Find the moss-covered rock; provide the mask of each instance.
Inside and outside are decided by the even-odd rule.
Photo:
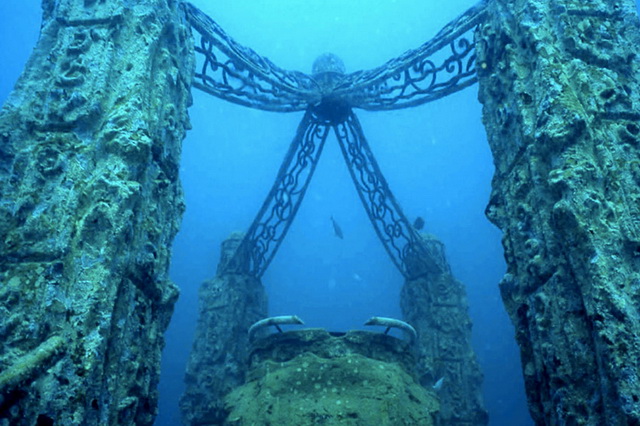
[[[429,249],[424,252],[430,256],[437,267],[417,278],[406,280],[401,293],[401,305],[404,319],[414,326],[418,333],[415,367],[419,383],[426,387],[430,387],[443,377],[445,384],[438,393],[440,400],[439,423],[447,425],[470,425],[479,426],[488,424],[488,415],[482,399],[482,375],[471,344],[471,321],[469,317],[466,292],[463,284],[454,277],[446,257],[444,244],[432,235],[422,234],[423,244]]]
[[[286,362],[263,361],[251,369],[247,383],[230,393],[226,399],[226,408],[230,413],[225,424],[234,425],[267,425],[293,426],[318,424],[365,425],[431,425],[439,405],[436,397],[418,384],[399,364],[371,359],[356,353],[350,353],[333,358],[322,358],[312,353],[304,353]]]
[[[172,243],[184,206],[178,176],[181,142],[189,125],[187,113],[193,69],[192,41],[176,1],[152,0],[44,1],[40,39],[23,73],[0,113],[0,424],[137,425],[153,424],[157,409],[160,356],[167,326],[179,291],[167,276]]]
[[[507,272],[500,285],[505,306],[514,324],[521,355],[530,411],[536,424],[597,425],[640,425],[640,292],[640,247],[639,134],[640,109],[639,24],[635,2],[628,0],[561,0],[557,1],[521,0],[494,0],[488,4],[490,20],[479,26],[477,49],[480,98],[484,105],[483,116],[496,167],[487,215],[502,230]]]
[[[237,271],[229,273],[226,267],[233,258],[245,234],[233,232],[230,237],[222,243],[221,257],[216,277],[203,283],[199,291],[199,305],[198,324],[185,376],[185,391],[179,400],[184,425],[220,424],[225,416],[223,399],[231,390],[244,383],[248,367],[249,337],[247,332],[250,326],[267,315],[267,296],[259,278]]]

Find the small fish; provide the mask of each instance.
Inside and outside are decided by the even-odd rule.
[[[355,273],[353,273],[352,277],[354,281],[359,282],[363,281],[362,280],[361,276],[359,274]]]
[[[340,227],[333,217],[331,215],[331,219],[334,230],[335,236],[341,239],[343,239],[343,233]]]
[[[418,216],[415,220],[413,224],[413,226],[417,231],[422,230],[425,224],[425,222],[423,218]]]
[[[445,377],[443,376],[435,382],[435,383],[432,387],[435,391],[439,391],[442,387],[444,382]]]

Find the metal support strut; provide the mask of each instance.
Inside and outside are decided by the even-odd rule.
[[[425,264],[432,257],[425,255],[427,249],[418,233],[405,216],[389,187],[368,144],[359,121],[352,111],[347,119],[334,127],[334,131],[339,142],[342,153],[359,196],[370,220],[379,238],[393,262],[405,278],[417,277],[429,271],[434,272],[439,269],[435,263]]]
[[[428,252],[428,247],[403,213],[380,170],[353,109],[384,110],[405,108],[433,101],[476,83],[476,57],[472,37],[474,28],[484,19],[486,2],[482,1],[445,26],[433,39],[374,69],[345,74],[342,62],[333,55],[324,55],[315,62],[313,75],[281,69],[266,58],[234,41],[208,16],[189,3],[182,3],[186,19],[201,39],[195,48],[198,62],[193,87],[231,102],[259,109],[282,112],[306,111],[270,191],[234,256],[225,266],[225,270],[249,273],[259,277],[264,273],[284,238],[298,210],[320,157],[330,129],[335,133],[354,184],[372,225],[390,257],[405,278],[414,278],[439,269]]]

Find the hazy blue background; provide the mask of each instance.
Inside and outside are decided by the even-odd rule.
[[[455,276],[467,285],[472,320],[474,346],[485,375],[485,400],[493,425],[530,425],[512,328],[502,306],[497,285],[504,271],[499,231],[488,222],[483,213],[487,203],[493,167],[481,120],[481,107],[477,100],[477,86],[438,102],[403,111],[371,113],[358,112],[366,135],[391,186],[408,217],[423,216],[427,222],[426,229],[444,242]],[[179,425],[178,399],[183,390],[183,373],[190,349],[197,313],[197,291],[201,282],[213,276],[219,256],[219,244],[234,230],[246,230],[269,188],[302,114],[267,113],[229,104],[196,91],[190,112],[194,128],[184,142],[181,172],[187,207],[182,228],[175,242],[171,275],[182,291],[168,335],[164,354],[158,425]],[[309,325],[339,330],[358,328],[371,315],[401,316],[398,304],[402,279],[377,240],[352,185],[334,139],[330,138],[315,176],[297,218],[263,280],[270,297],[270,314],[299,314]],[[411,0],[251,0],[199,1],[194,3],[216,19],[230,35],[285,68],[308,72],[315,56],[327,51],[340,55],[349,70],[374,67],[429,39],[446,23],[475,2],[467,0],[433,1]],[[0,103],[5,100],[37,39],[41,15],[38,0],[0,0]],[[345,233],[344,241],[334,237],[329,217],[334,215]]]

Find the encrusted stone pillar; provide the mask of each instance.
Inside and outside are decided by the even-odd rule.
[[[492,0],[489,4],[489,17],[477,34],[478,69],[483,116],[496,167],[487,215],[504,233],[503,241],[508,270],[500,285],[504,302],[514,324],[520,349],[530,411],[537,424],[562,425],[640,425],[640,98],[640,81],[637,53],[640,40],[635,3],[631,0]]]
[[[192,73],[192,44],[177,2],[169,0],[141,0],[134,2],[119,0],[44,0],[44,22],[37,46],[15,88],[0,113],[0,424],[113,425],[152,424],[157,410],[157,390],[163,337],[178,291],[167,275],[171,244],[184,208],[178,179],[180,148],[188,123],[189,86]]]
[[[244,235],[240,233],[233,233],[222,245],[221,258],[215,279],[204,281],[199,291],[199,307],[197,328],[185,378],[186,386],[185,392],[181,398],[180,405],[184,422],[190,425],[213,425],[222,424],[227,415],[224,406],[224,398],[230,391],[243,384],[248,367],[248,355],[249,345],[248,330],[253,323],[267,316],[267,296],[259,278],[241,272],[243,268],[228,268]]]
[[[417,366],[421,384],[426,388],[436,387],[441,407],[438,416],[441,425],[464,425],[472,426],[487,425],[488,415],[483,405],[482,390],[482,375],[471,345],[471,323],[468,312],[468,306],[464,286],[452,276],[450,267],[446,259],[444,246],[440,241],[429,235],[422,234],[423,242],[429,257],[429,264],[434,264],[438,267],[418,278],[405,281],[401,295],[401,305],[404,319],[418,331],[417,350]]]

